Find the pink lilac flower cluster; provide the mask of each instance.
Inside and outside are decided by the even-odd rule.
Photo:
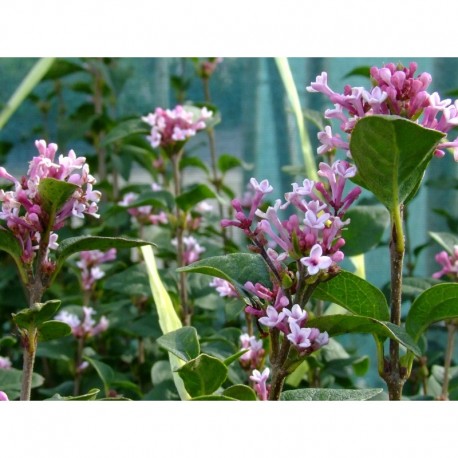
[[[205,129],[206,125],[206,121],[212,117],[212,112],[205,107],[200,110],[200,116],[195,120],[192,112],[185,110],[183,106],[179,105],[172,109],[164,109],[159,107],[155,109],[154,113],[151,113],[141,119],[151,126],[151,134],[147,138],[150,142],[153,148],[160,147],[167,148],[175,145],[176,143],[183,142],[194,136],[200,130]]]
[[[93,337],[107,330],[109,325],[109,320],[104,316],[101,317],[98,323],[91,317],[96,313],[93,308],[84,306],[83,309],[83,317],[81,320],[77,315],[64,310],[62,310],[54,319],[68,324],[72,328],[72,333],[75,337],[80,338]]]
[[[261,367],[265,352],[263,348],[263,344],[262,340],[257,340],[255,336],[249,336],[246,332],[240,336],[241,348],[249,350],[243,354],[240,358],[241,365],[245,368],[258,369]]]
[[[397,115],[412,120],[425,127],[446,133],[458,125],[458,100],[452,103],[451,99],[441,100],[437,91],[431,94],[426,91],[433,79],[429,73],[424,72],[416,77],[417,64],[413,62],[407,67],[390,63],[380,68],[372,67],[370,73],[373,86],[370,90],[360,87],[353,87],[346,85],[342,94],[333,91],[329,86],[327,81],[328,77],[326,72],[322,72],[306,89],[310,92],[318,92],[324,94],[334,105],[334,109],[325,110],[325,118],[338,120],[342,131],[350,135],[358,119],[372,115]],[[318,138],[322,145],[318,149],[318,154],[332,152],[336,149],[347,150],[347,154],[350,158],[349,142],[343,139],[337,134],[333,134],[331,126],[327,126],[324,131],[318,133]],[[454,141],[441,143],[440,148],[435,151],[437,158],[445,155],[444,149],[449,148],[453,150],[455,160],[458,161],[458,136]]]
[[[14,190],[5,191],[0,188],[0,202],[2,202],[2,208],[0,212],[0,219],[5,220],[7,227],[19,241],[23,250],[22,259],[24,263],[29,263],[33,260],[35,252],[38,248],[41,236],[47,229],[50,217],[42,206],[39,190],[39,186],[42,179],[49,178],[67,182],[77,186],[76,190],[64,205],[60,208],[55,216],[51,230],[55,231],[63,227],[66,220],[72,216],[82,218],[87,214],[99,218],[97,203],[100,199],[101,193],[92,189],[96,181],[90,173],[85,157],[77,157],[74,151],[70,150],[66,156],[61,154],[55,163],[55,158],[58,146],[51,142],[48,146],[44,140],[36,140],[35,145],[39,154],[33,158],[30,163],[27,175],[18,180],[7,172],[5,168],[0,167],[0,177],[9,181],[14,184]],[[57,249],[57,234],[51,232],[48,249]]]
[[[442,251],[435,255],[435,259],[443,268],[439,271],[434,273],[431,277],[438,279],[444,276],[448,276],[454,279],[454,280],[458,280],[458,245],[453,246],[453,254],[450,254],[445,251]]]
[[[81,269],[82,285],[84,290],[89,291],[92,289],[96,281],[104,277],[106,273],[99,267],[104,263],[115,260],[117,252],[115,248],[112,248],[105,252],[97,250],[84,251],[80,252],[80,260],[75,264]]]
[[[254,386],[255,390],[258,395],[259,399],[263,401],[267,401],[269,393],[269,385],[267,385],[267,380],[270,374],[270,368],[265,368],[261,373],[258,369],[253,370],[252,374],[249,379],[254,382]]]
[[[192,235],[187,237],[183,237],[184,250],[183,261],[185,265],[190,264],[199,260],[200,256],[206,249],[199,244],[196,239]],[[178,245],[178,241],[176,238],[171,241],[172,245],[176,246]]]
[[[143,225],[148,224],[156,225],[161,224],[167,224],[168,220],[167,214],[163,211],[155,212],[153,206],[149,205],[142,205],[144,206],[132,207],[127,209],[128,213],[136,219],[138,223]],[[134,204],[139,196],[136,192],[129,192],[124,195],[122,200],[117,204],[124,207],[128,207],[133,204]],[[159,191],[163,188],[156,183],[153,182],[151,186],[153,191]]]
[[[226,280],[219,278],[215,277],[209,284],[209,286],[215,288],[218,293],[221,297],[239,297],[239,295],[236,290],[234,286],[231,283]]]
[[[0,391],[0,401],[9,401],[9,399],[6,393],[2,391]]]
[[[200,77],[206,79],[210,78],[216,69],[219,64],[223,62],[223,58],[209,58],[199,62],[199,63],[197,67],[197,71]]]
[[[7,357],[1,357],[0,355],[0,369],[10,369],[12,366],[11,360]]]
[[[268,245],[267,238],[279,248],[280,253],[269,247],[266,251],[271,261],[281,271],[283,261],[290,257],[301,262],[306,267],[310,277],[322,271],[328,271],[334,264],[343,261],[344,255],[341,249],[345,243],[341,235],[342,229],[351,221],[343,219],[346,211],[357,198],[362,190],[356,186],[344,197],[344,190],[347,180],[355,175],[357,169],[345,161],[339,160],[330,165],[321,162],[318,174],[328,181],[328,188],[322,183],[305,179],[301,185],[292,183],[293,191],[285,194],[285,204],[279,199],[264,212],[259,209],[264,197],[273,190],[266,179],[259,183],[253,177],[250,181],[254,194],[247,216],[243,210],[240,200],[234,199],[231,204],[235,210],[235,220],[221,220],[222,227],[234,226],[242,229],[246,236],[255,242],[256,247]],[[298,211],[283,221],[279,215],[280,210],[284,210],[291,205]],[[256,217],[260,218],[254,229],[252,227]]]

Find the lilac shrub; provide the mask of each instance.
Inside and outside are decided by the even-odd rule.
[[[315,287],[320,283],[338,274],[338,265],[344,258],[342,247],[346,244],[341,232],[351,221],[345,218],[345,213],[362,191],[357,186],[345,195],[344,191],[346,183],[356,172],[356,168],[345,161],[336,161],[330,165],[326,163],[320,163],[319,175],[325,181],[315,182],[306,178],[301,185],[292,183],[292,192],[285,193],[285,200],[278,199],[263,212],[261,208],[266,195],[274,190],[267,180],[257,181],[254,177],[250,181],[252,192],[249,207],[245,212],[241,200],[235,198],[231,203],[235,211],[235,219],[221,221],[222,227],[235,227],[241,229],[251,243],[250,248],[253,252],[261,254],[269,267],[272,280],[272,286],[247,281],[243,287],[251,295],[250,305],[245,306],[245,312],[254,318],[263,336],[270,335],[272,344],[270,358],[274,387],[270,394],[272,400],[278,398],[284,379],[296,361],[318,350],[329,341],[328,333],[307,326],[308,314],[305,309]],[[257,382],[256,389],[261,399],[266,397],[265,381],[270,373],[265,370],[262,375],[257,373],[252,380]],[[221,295],[230,295],[231,291],[224,282],[215,280],[211,283],[218,288]],[[287,209],[294,211],[287,218],[280,214]],[[295,356],[289,351],[294,348]]]
[[[417,64],[413,62],[407,67],[390,63],[380,68],[372,67],[370,71],[371,80],[373,85],[372,89],[368,90],[363,87],[353,87],[346,85],[342,94],[334,91],[330,88],[327,81],[328,77],[327,73],[323,72],[306,89],[310,92],[319,92],[326,96],[334,105],[334,109],[327,109],[324,114],[326,119],[335,119],[340,122],[340,129],[347,134],[351,133],[358,120],[364,117],[374,115],[395,115],[409,119],[424,127],[447,133],[458,125],[458,100],[452,103],[451,99],[441,100],[438,92],[428,93],[427,89],[432,81],[431,75],[425,71],[416,77]],[[342,139],[339,134],[333,134],[331,126],[326,126],[325,130],[317,134],[321,145],[318,149],[318,154],[332,153],[337,149],[342,149],[347,152],[347,156],[351,158],[351,153],[348,140]],[[436,157],[443,157],[445,153],[444,149],[449,148],[453,150],[454,158],[458,162],[458,136],[455,140],[442,142],[435,152]]]

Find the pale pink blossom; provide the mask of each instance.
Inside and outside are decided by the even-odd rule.
[[[301,258],[300,262],[307,268],[309,275],[313,275],[317,274],[321,270],[326,270],[330,267],[332,263],[332,259],[327,256],[322,256],[323,252],[322,248],[319,244],[315,244],[312,248],[310,252],[310,256]]]

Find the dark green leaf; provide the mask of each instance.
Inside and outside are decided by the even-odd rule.
[[[239,359],[242,355],[248,351],[248,349],[243,349],[241,350],[233,355],[232,355],[224,360],[224,364],[227,366],[228,366]]]
[[[23,264],[21,260],[22,250],[21,246],[18,240],[9,230],[5,230],[0,226],[0,250],[4,251],[12,257],[15,262],[17,267],[23,283],[26,284],[28,283],[27,275],[24,269]]]
[[[203,160],[195,156],[185,156],[181,159],[180,164],[180,170],[184,170],[186,168],[193,167],[198,168],[202,170],[206,173],[208,174],[209,170],[207,166]]]
[[[358,206],[348,210],[344,216],[352,221],[344,232],[345,244],[342,249],[346,256],[353,256],[365,253],[379,244],[384,233],[389,224],[390,218],[388,211],[382,206]]]
[[[77,185],[52,178],[44,178],[40,180],[38,188],[42,206],[47,213],[53,217],[58,211],[69,199],[78,187]]]
[[[10,400],[14,400],[20,396],[21,389],[22,375],[22,371],[14,368],[8,369],[0,369],[0,384],[1,390],[5,392],[8,396]],[[40,386],[44,383],[44,379],[40,374],[33,373],[32,380],[32,388]]]
[[[389,320],[389,308],[385,297],[381,290],[365,280],[347,271],[341,271],[338,275],[326,282],[320,283],[313,293],[313,297],[323,300],[333,302],[343,307],[356,315],[371,317],[380,320]]]
[[[184,211],[188,211],[192,209],[195,205],[206,199],[216,198],[217,197],[214,191],[211,190],[207,185],[203,184],[197,184],[190,189],[186,191],[179,195],[176,199],[177,206]]]
[[[201,355],[185,364],[177,371],[184,383],[185,389],[191,396],[193,398],[200,396],[209,395],[215,392],[222,384],[226,379],[228,371],[227,367],[219,359],[202,353]]]
[[[451,255],[454,255],[454,246],[458,246],[458,237],[453,234],[449,233],[441,232],[429,232],[430,236]]]
[[[402,286],[402,291],[403,295],[407,298],[414,299],[423,292],[431,287],[436,284],[441,282],[432,278],[405,277],[404,276]]]
[[[304,389],[290,390],[282,393],[279,400],[288,401],[363,401],[372,398],[382,392],[383,388],[367,389],[361,389],[357,390],[353,389],[337,389],[315,388],[308,388]]]
[[[44,81],[49,80],[53,80],[58,79],[77,72],[84,71],[86,70],[80,65],[71,61],[63,59],[56,59],[42,79]]]
[[[234,156],[227,154],[223,154],[219,156],[217,163],[218,168],[223,174],[227,173],[230,170],[237,167],[241,167],[242,165],[242,161],[238,158]]]
[[[104,386],[105,396],[109,396],[109,390],[112,383],[115,375],[113,369],[108,365],[98,360],[85,356],[84,355],[84,360],[90,363],[93,368],[95,369],[101,380]]]
[[[157,339],[158,345],[168,351],[174,354],[181,359],[185,361],[189,361],[197,357],[200,352],[200,347],[196,330],[194,327],[186,326],[163,335]]]
[[[445,135],[437,131],[424,128],[413,122],[396,116],[385,116],[375,115],[359,119],[351,134],[350,147],[351,153],[358,170],[358,176],[365,186],[369,190],[391,211],[411,198],[421,182],[426,168],[439,142]]]
[[[112,248],[126,248],[139,247],[145,245],[150,245],[154,246],[154,244],[150,242],[138,239],[133,239],[122,237],[111,237],[89,236],[84,235],[65,239],[61,242],[56,252],[57,263],[54,275],[58,272],[67,258],[71,255],[75,253],[88,250],[88,251],[97,249],[103,251]]]
[[[38,335],[39,341],[47,341],[60,338],[71,334],[71,327],[66,323],[60,321],[54,320],[50,320],[52,321],[47,321],[40,325],[38,329]]]
[[[178,271],[199,273],[224,279],[230,282],[243,293],[243,286],[248,280],[254,283],[252,284],[260,283],[267,287],[271,287],[271,281],[267,265],[261,256],[256,254],[242,253],[228,254],[230,255],[212,257],[201,260],[182,268],[178,269]]]
[[[237,399],[226,396],[220,395],[203,395],[205,396],[200,396],[190,399],[193,401],[236,401]]]
[[[87,392],[89,393],[77,396],[64,396],[64,397],[58,394],[56,394],[50,398],[45,400],[50,401],[89,401],[96,400],[97,396],[100,391],[99,389],[95,388],[92,389]]]
[[[322,332],[326,331],[330,336],[334,336],[349,333],[372,334],[383,340],[387,338],[394,339],[411,351],[417,355],[421,355],[421,351],[416,343],[403,327],[398,326],[386,321],[380,321],[370,317],[349,315],[328,315],[312,319],[308,321],[307,326],[317,328]]]
[[[27,329],[31,326],[35,327],[39,327],[43,323],[54,317],[61,304],[61,300],[51,300],[44,303],[36,303],[31,307],[20,311],[16,314],[12,314],[13,316],[13,320],[18,327],[22,329]]]
[[[122,122],[118,124],[112,129],[109,132],[103,139],[102,146],[105,146],[116,141],[123,139],[131,135],[138,134],[149,135],[151,128],[140,118],[134,118]]]
[[[416,343],[426,328],[434,322],[458,317],[458,284],[454,283],[443,283],[434,286],[423,292],[413,303],[407,315],[405,324],[407,332],[411,335]]]
[[[359,66],[354,68],[344,76],[345,79],[352,76],[363,76],[367,78],[370,78],[370,66]]]
[[[256,401],[257,399],[256,393],[247,385],[234,385],[222,391],[222,395],[239,400],[244,401]]]

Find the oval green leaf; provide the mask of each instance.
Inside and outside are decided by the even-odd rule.
[[[412,198],[420,184],[427,166],[438,144],[445,134],[437,131],[425,128],[409,120],[395,116],[387,116],[376,115],[362,118],[357,122],[352,132],[350,143],[350,150],[358,171],[358,180],[364,187],[372,192],[389,210],[393,210],[403,203]]]
[[[51,320],[45,322],[38,327],[38,337],[39,341],[47,341],[64,337],[71,334],[71,327],[66,323],[59,321],[55,320]]]
[[[346,256],[354,256],[365,253],[375,247],[379,244],[385,231],[389,224],[390,218],[388,211],[383,206],[377,205],[371,206],[358,206],[350,209],[346,212],[345,217],[350,219],[351,223],[344,231],[345,244],[342,249]]]
[[[200,346],[196,329],[190,326],[186,326],[165,334],[157,339],[158,345],[183,360],[187,362],[197,357],[200,352]]]
[[[257,401],[257,396],[253,389],[246,385],[234,385],[222,391],[222,395],[239,400],[244,401]]]
[[[369,399],[381,393],[383,390],[382,388],[368,389],[337,389],[315,388],[308,388],[304,389],[301,389],[285,391],[281,393],[280,400],[287,401],[361,401]]]
[[[308,320],[307,326],[318,328],[321,332],[326,331],[331,336],[349,333],[373,334],[376,337],[383,339],[389,338],[397,341],[415,354],[421,356],[421,351],[416,343],[403,327],[398,326],[386,321],[380,321],[371,317],[348,315],[328,315]]]
[[[271,287],[271,281],[267,265],[260,255],[247,253],[236,253],[227,255],[206,258],[184,267],[177,269],[178,271],[199,273],[224,279],[230,282],[238,289],[240,293],[243,293],[243,285],[248,281],[254,282],[252,284],[260,283],[267,287]]]
[[[370,317],[384,321],[389,320],[389,307],[383,292],[367,281],[347,271],[342,270],[339,274],[330,280],[319,284],[313,293],[313,297],[335,303],[343,307],[347,310],[356,315]]]
[[[451,255],[454,255],[454,246],[458,246],[458,237],[453,234],[449,233],[439,232],[429,232],[430,236]]]
[[[198,184],[189,189],[176,197],[176,203],[179,208],[184,211],[189,211],[196,205],[202,201],[208,199],[217,198],[217,195],[207,185],[203,184]]]
[[[186,390],[193,398],[206,395],[211,395],[223,384],[227,377],[228,369],[219,359],[205,354],[201,354],[196,358],[190,361],[177,370],[178,373],[182,379]]]
[[[434,286],[423,292],[413,303],[407,315],[405,324],[407,332],[411,335],[416,343],[428,326],[435,322],[458,317],[458,284],[454,283],[443,283]]]

